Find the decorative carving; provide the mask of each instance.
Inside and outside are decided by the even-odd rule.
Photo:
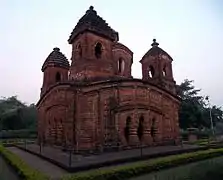
[[[96,14],[98,13],[91,7],[80,20],[70,36],[69,41],[73,46],[72,53],[72,65],[70,68],[66,58],[60,53],[58,48],[54,49],[53,53],[44,65],[43,69],[49,68],[44,74],[44,81],[42,89],[41,97],[37,105],[39,117],[38,126],[38,138],[46,137],[46,143],[57,143],[64,146],[67,144],[81,150],[97,149],[97,147],[118,146],[118,143],[131,147],[139,144],[139,139],[146,145],[152,145],[152,134],[156,142],[165,137],[173,139],[177,136],[179,131],[177,110],[179,105],[178,99],[166,91],[171,86],[175,84],[172,75],[172,68],[171,61],[166,60],[172,58],[164,51],[158,47],[158,43],[154,40],[152,47],[141,60],[143,75],[143,80],[133,79],[131,75],[131,69],[133,53],[126,47],[118,42],[118,33],[108,26],[106,22]],[[126,143],[126,139],[124,135],[125,121],[129,115],[131,118],[131,124],[129,128],[129,143]],[[121,77],[117,70],[117,61],[121,56],[125,61],[125,67],[121,69]],[[139,133],[137,138],[137,131],[140,115],[144,116],[143,129],[140,123]],[[58,83],[50,82],[52,77],[55,81],[55,76],[59,69],[61,76]],[[154,71],[150,79],[148,77],[148,66],[152,66]],[[95,49],[95,42],[100,42],[102,46]],[[89,33],[85,35],[86,29],[96,33]],[[167,89],[158,88],[163,84]],[[151,118],[156,118],[153,124]],[[71,73],[68,80],[68,71]],[[59,59],[54,55],[60,55]],[[57,65],[53,69],[51,65]],[[120,60],[120,67],[123,65]],[[165,70],[163,75],[161,70]],[[139,134],[142,130],[144,134]],[[81,46],[77,45],[81,42]]]
[[[151,103],[158,104],[162,103],[161,102],[161,96],[162,98],[161,94],[155,91],[151,91],[150,94],[150,99]]]

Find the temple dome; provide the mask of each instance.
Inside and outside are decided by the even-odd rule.
[[[49,54],[44,63],[42,67],[42,70],[43,72],[48,65],[57,66],[61,67],[66,68],[68,69],[70,65],[69,64],[68,60],[64,54],[60,52],[60,49],[56,47],[55,47],[51,53]]]

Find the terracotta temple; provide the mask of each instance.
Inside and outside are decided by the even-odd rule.
[[[119,42],[119,36],[118,32],[112,29],[97,13],[92,6],[91,6],[77,24],[73,30],[68,40],[72,47],[72,51],[71,64],[59,48],[54,48],[45,61],[42,67],[43,77],[43,81],[40,99],[37,104],[38,114],[38,140],[46,144],[67,147],[71,147],[77,150],[99,150],[103,151],[107,149],[118,148],[132,148],[140,145],[149,146],[166,144],[178,142],[179,132],[178,113],[180,101],[176,94],[176,84],[173,77],[172,66],[173,59],[163,50],[159,46],[154,38],[152,46],[145,55],[143,55],[140,61],[142,68],[142,79],[136,79],[131,76],[131,68],[133,61],[133,52],[127,47]]]

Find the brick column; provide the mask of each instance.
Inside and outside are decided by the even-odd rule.
[[[143,144],[148,146],[152,144],[152,139],[150,133],[150,125],[147,119],[144,123],[144,127],[143,138]]]
[[[140,144],[137,133],[138,124],[138,120],[136,114],[136,110],[134,110],[134,115],[133,115],[130,127],[129,143],[130,146],[136,146]]]

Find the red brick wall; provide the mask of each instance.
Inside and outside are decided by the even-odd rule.
[[[56,87],[47,94],[38,106],[40,116],[39,125],[45,128],[41,127],[39,133],[44,131],[47,141],[52,142],[53,138],[48,135],[49,129],[55,129],[55,123],[46,123],[50,121],[55,121],[52,119],[62,119],[63,135],[59,136],[64,138],[63,142],[67,143],[71,142],[76,149],[92,149],[99,148],[110,141],[115,141],[119,138],[122,146],[135,146],[139,145],[139,140],[137,134],[137,130],[140,116],[144,116],[144,127],[143,144],[148,145],[154,144],[150,132],[152,119],[155,119],[155,125],[157,132],[155,138],[156,143],[161,143],[165,140],[173,140],[178,138],[179,129],[178,124],[178,114],[179,102],[177,100],[167,93],[150,85],[144,85],[139,82],[125,82],[117,84],[101,84],[81,88],[78,92],[74,89],[70,89],[70,87]],[[131,125],[129,142],[127,142],[124,133],[127,116],[131,117]],[[59,132],[61,128],[57,127],[57,131]],[[57,140],[59,143],[63,140]]]
[[[77,38],[72,45],[72,56],[71,71],[71,75],[70,75],[72,79],[79,79],[95,77],[105,77],[118,75],[119,76],[131,77],[131,69],[133,53],[129,49],[123,45],[119,43],[111,41],[107,39],[96,35],[91,33],[84,33]],[[95,57],[95,47],[97,43],[102,43],[102,55],[99,59]],[[125,65],[124,67],[124,71],[118,74],[118,63],[119,57],[123,59]],[[79,45],[81,48],[81,57],[80,52]]]
[[[105,77],[113,75],[115,70],[113,65],[112,48],[113,42],[109,40],[93,34],[91,33],[84,33],[77,38],[72,45],[72,54],[71,73],[71,77],[74,79],[81,79],[85,77],[90,77],[101,76]],[[95,57],[95,47],[97,43],[101,43],[102,45],[102,55],[99,59]],[[82,56],[79,56],[78,53],[77,46],[80,45],[82,50]]]

